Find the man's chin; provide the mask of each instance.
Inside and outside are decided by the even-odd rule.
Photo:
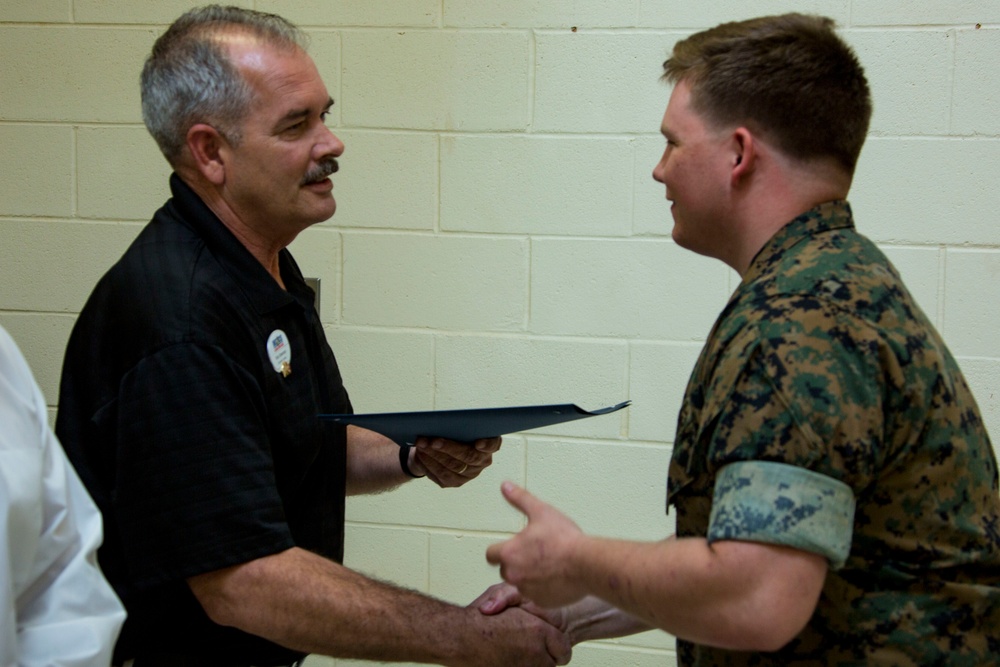
[[[310,220],[310,224],[317,224],[330,219],[334,214],[336,210],[336,202],[332,195],[328,195],[321,200],[315,203],[311,208],[311,214],[308,216]]]
[[[316,223],[324,222],[330,219],[334,216],[336,210],[336,206],[335,202],[329,207],[328,212],[323,212],[316,221]]]
[[[673,225],[671,229],[671,236],[674,242],[682,247],[686,247],[683,242],[684,235],[682,226],[678,221],[673,209],[672,207],[671,212],[673,220]]]
[[[705,254],[699,246],[697,239],[691,238],[690,234],[686,234],[684,226],[675,223],[671,233],[672,240],[680,247],[686,250],[701,254]]]

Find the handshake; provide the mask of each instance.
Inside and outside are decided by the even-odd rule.
[[[512,633],[518,639],[497,641],[503,647],[494,651],[494,660],[502,653],[505,657],[496,661],[496,665],[567,665],[572,657],[572,647],[581,641],[625,635],[648,629],[648,625],[594,596],[589,596],[573,574],[580,572],[570,565],[571,554],[578,553],[579,540],[588,539],[572,520],[516,485],[507,482],[502,485],[503,494],[510,504],[526,515],[529,524],[511,540],[490,546],[486,554],[488,562],[499,566],[504,582],[490,587],[468,606],[477,610],[487,622]],[[483,632],[487,643],[501,638],[493,631]]]

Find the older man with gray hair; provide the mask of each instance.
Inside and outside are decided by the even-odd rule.
[[[351,404],[313,303],[314,296],[286,247],[304,229],[335,214],[331,176],[345,147],[323,122],[333,103],[297,28],[280,17],[238,8],[211,6],[186,12],[157,41],[142,73],[143,119],[172,167],[171,198],[94,289],[72,332],[63,373],[57,429],[72,459],[103,512],[109,530],[99,559],[130,614],[115,652],[116,663],[145,667],[236,667],[294,664],[310,653],[353,658],[473,666],[552,665],[566,662],[570,648],[561,631],[520,609],[492,618],[369,578],[342,566],[345,494],[381,491],[423,475],[444,488],[463,485],[490,464],[500,438],[479,441],[472,446],[439,439],[401,448],[374,432],[317,420],[318,413],[350,413]]]

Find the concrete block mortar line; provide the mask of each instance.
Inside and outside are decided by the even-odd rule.
[[[992,356],[966,355],[955,355],[956,360],[960,362],[968,361],[973,362],[987,362],[991,363],[1000,362],[1000,356]],[[1000,387],[995,391],[1000,392]]]
[[[79,219],[79,202],[80,198],[78,173],[79,159],[79,133],[80,127],[77,125],[72,125],[72,131],[73,141],[71,142],[70,153],[70,174],[72,198],[71,207],[71,216],[75,219]]]
[[[948,30],[948,35],[950,50],[949,75],[949,84],[950,88],[948,98],[949,102],[947,106],[945,127],[948,134],[951,135],[954,131],[955,88],[956,82],[957,60],[957,34],[955,30]]]
[[[936,310],[936,320],[943,336],[944,332],[945,302],[946,304],[945,292],[947,264],[947,246],[943,244],[938,245],[938,283],[937,287],[938,293],[937,303],[935,304]]]
[[[344,525],[355,527],[397,530],[404,530],[429,535],[436,535],[454,537],[467,537],[472,536],[481,538],[501,540],[509,538],[514,533],[502,531],[445,527],[441,526],[410,523],[402,524],[372,521],[347,520]]]
[[[432,553],[431,536],[434,531],[427,529],[421,531],[426,535],[425,544],[425,565],[423,575],[423,591],[429,591],[431,586],[431,561]]]
[[[439,392],[439,383],[437,371],[438,355],[438,345],[439,335],[436,333],[431,335],[431,367],[432,371],[431,386],[431,409],[438,409],[437,399]]]
[[[336,83],[337,88],[336,92],[337,96],[335,100],[343,100],[343,87],[345,63],[344,54],[344,41],[341,35],[338,33],[337,46],[337,53],[339,68],[338,79]],[[334,104],[337,109],[337,128],[343,127],[343,104],[338,105]]]
[[[697,339],[674,339],[643,337],[628,338],[614,335],[570,334],[551,334],[508,331],[468,330],[458,332],[448,329],[406,326],[357,324],[345,324],[339,328],[357,331],[379,331],[387,333],[433,334],[451,338],[481,338],[511,340],[526,340],[532,342],[571,343],[615,344],[624,345],[635,343],[658,343],[693,346],[700,346],[704,344],[704,338],[708,333],[708,329]],[[718,311],[725,306],[726,300],[720,300]]]
[[[526,238],[524,258],[525,265],[522,267],[526,277],[525,288],[526,292],[524,300],[525,307],[522,322],[522,333],[526,334],[531,331],[532,303],[532,293],[533,275],[532,270],[533,264],[534,238],[530,235]]]
[[[387,33],[391,32],[404,33],[458,34],[475,33],[485,34],[502,33],[525,33],[534,29],[529,27],[515,27],[481,26],[471,27],[446,25],[438,26],[420,26],[398,25],[373,26],[365,25],[308,25],[298,24],[309,31],[325,32],[360,33],[364,32],[371,33]]]
[[[625,362],[623,370],[623,386],[627,395],[621,400],[632,400],[631,381],[632,356],[633,348],[632,341],[629,341],[626,349],[625,358]],[[620,421],[620,426],[619,435],[624,441],[628,441],[630,433],[630,424],[631,412],[627,408]]]
[[[673,441],[640,439],[633,440],[621,437],[617,438],[584,436],[552,435],[527,432],[523,434],[540,443],[552,444],[593,445],[612,447],[625,446],[643,450],[671,450]]]
[[[648,235],[642,232],[637,232],[636,210],[637,212],[638,182],[637,178],[638,170],[638,140],[641,135],[631,135],[628,140],[630,144],[632,161],[631,169],[632,179],[631,187],[630,208],[629,214],[631,223],[630,227],[631,231],[631,237],[643,237]]]
[[[538,68],[537,55],[537,30],[531,30],[529,34],[528,45],[528,61],[529,65],[527,75],[527,95],[526,104],[528,105],[526,117],[526,125],[525,132],[530,135],[533,131],[536,94],[536,72]]]
[[[442,157],[441,142],[442,136],[441,132],[435,132],[435,155],[437,174],[436,196],[435,201],[436,210],[434,216],[434,227],[433,231],[435,235],[441,233],[442,191]]]
[[[345,287],[344,271],[345,253],[345,243],[344,234],[341,229],[338,234],[336,275],[337,285],[337,289],[335,313],[337,322],[343,322],[344,317]]]

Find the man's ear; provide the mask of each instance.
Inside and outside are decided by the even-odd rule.
[[[226,143],[220,132],[208,124],[200,123],[189,127],[186,138],[186,144],[191,155],[194,168],[207,180],[214,185],[222,185],[225,181],[225,162],[223,152]]]
[[[733,131],[731,137],[731,179],[733,186],[743,180],[753,171],[757,157],[756,137],[745,127],[740,126]]]

